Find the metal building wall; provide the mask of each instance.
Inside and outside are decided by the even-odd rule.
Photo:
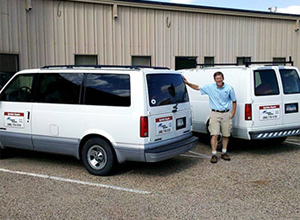
[[[89,54],[98,55],[98,64],[108,64],[131,65],[131,56],[151,56],[153,66],[167,66],[175,68],[175,56],[196,56],[199,63],[203,63],[205,56],[214,56],[216,63],[225,62],[236,62],[236,57],[248,56],[255,60],[270,60],[274,57],[287,57],[292,56],[295,61],[295,65],[300,66],[300,32],[295,30],[299,24],[300,16],[287,16],[272,14],[263,14],[247,12],[238,12],[225,10],[190,8],[149,4],[136,3],[120,1],[78,0],[61,1],[47,0],[29,0],[32,6],[32,10],[28,12],[25,9],[27,0],[0,0],[0,53],[14,53],[19,55],[21,69],[39,67],[45,65],[74,64],[74,54]]]

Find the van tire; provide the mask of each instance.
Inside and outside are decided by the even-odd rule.
[[[89,173],[94,174],[92,175],[104,176],[109,175],[112,171],[114,166],[115,160],[115,156],[112,149],[110,144],[105,140],[101,138],[90,138],[84,145],[82,149],[81,156],[83,164]]]

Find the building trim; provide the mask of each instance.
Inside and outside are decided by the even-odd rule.
[[[244,17],[251,17],[269,19],[292,20],[296,21],[300,19],[300,15],[280,13],[265,12],[261,11],[249,10],[236,9],[217,7],[203,6],[182,4],[161,2],[150,1],[130,0],[67,0],[65,1],[76,2],[88,3],[99,4],[105,4],[119,6],[152,9],[159,10],[178,11],[185,12],[202,13],[209,14],[226,15]]]

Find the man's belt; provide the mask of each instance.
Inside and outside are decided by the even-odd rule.
[[[218,110],[212,109],[212,111],[221,113],[225,113],[229,111],[229,109],[225,110]]]

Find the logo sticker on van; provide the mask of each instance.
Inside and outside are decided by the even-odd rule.
[[[297,113],[298,111],[298,103],[292,103],[288,104],[285,104],[285,112],[286,114],[293,113]]]
[[[172,118],[173,120],[172,116],[167,116],[169,117],[156,118],[156,135],[163,135],[169,133],[171,133],[173,131],[172,126],[173,128],[172,120],[173,122]]]
[[[4,112],[4,115],[5,127],[20,128],[24,128],[24,113],[14,112]]]
[[[261,106],[259,107],[260,115],[260,120],[264,120],[279,119],[280,117],[280,105],[269,105],[267,106]]]

